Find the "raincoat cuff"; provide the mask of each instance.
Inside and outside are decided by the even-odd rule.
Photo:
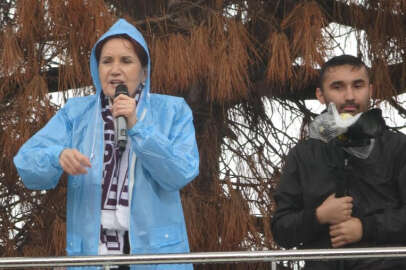
[[[147,128],[145,123],[146,122],[142,120],[138,120],[130,130],[128,130],[128,134],[129,136],[133,136],[141,133],[142,131],[143,130]]]
[[[60,155],[64,148],[63,146],[51,146],[49,149],[50,157],[50,161],[52,166],[56,168],[61,168],[61,166],[59,162]]]

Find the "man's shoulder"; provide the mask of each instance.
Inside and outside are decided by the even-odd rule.
[[[385,131],[379,140],[381,144],[385,146],[386,149],[398,149],[406,147],[406,135],[402,133],[389,130],[385,130]]]
[[[327,144],[324,142],[320,140],[312,138],[306,138],[301,140],[291,149],[297,149],[294,151],[302,151],[308,149],[314,149],[322,147],[325,147]]]
[[[325,147],[328,147],[328,144],[320,140],[311,138],[307,138],[301,140],[295,145],[290,149],[289,154],[290,156],[300,160],[306,160],[310,158],[312,156],[318,156],[322,153],[325,152]]]
[[[383,137],[389,137],[396,138],[400,140],[406,140],[406,135],[403,133],[397,131],[389,130],[391,129],[386,129],[383,134]]]

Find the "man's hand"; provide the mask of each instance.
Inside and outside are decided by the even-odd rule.
[[[362,237],[363,233],[363,227],[359,218],[351,217],[350,219],[341,223],[334,225],[330,225],[330,235],[331,239],[332,247],[336,248],[360,241]]]
[[[86,174],[87,172],[86,167],[91,167],[91,164],[89,158],[84,155],[77,150],[75,149],[64,149],[61,153],[59,158],[59,162],[61,166],[65,172],[71,175]]]
[[[352,205],[353,198],[348,196],[337,198],[336,199],[335,194],[331,194],[316,210],[316,216],[320,224],[337,224],[347,220],[351,217],[353,204]]]

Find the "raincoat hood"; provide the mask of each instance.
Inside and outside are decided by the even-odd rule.
[[[140,44],[147,54],[148,58],[147,75],[144,88],[142,92],[140,100],[137,106],[137,116],[140,117],[140,112],[144,112],[146,106],[148,106],[150,97],[150,57],[149,52],[146,41],[136,27],[129,23],[124,19],[119,19],[113,24],[107,32],[103,34],[95,44],[92,49],[90,59],[90,67],[93,83],[96,89],[96,94],[100,95],[102,88],[99,76],[98,65],[96,58],[96,48],[99,43],[103,40],[109,37],[114,35],[125,34],[127,35]]]

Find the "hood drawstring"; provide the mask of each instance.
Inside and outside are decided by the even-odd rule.
[[[100,110],[100,95],[98,95],[97,100],[97,104],[95,112],[95,117],[96,121],[94,131],[93,130],[94,134],[92,144],[91,152],[90,157],[90,161],[94,161],[93,160],[95,156],[94,150],[95,152],[95,147],[97,136],[97,132],[98,124],[100,116],[101,111]]]

